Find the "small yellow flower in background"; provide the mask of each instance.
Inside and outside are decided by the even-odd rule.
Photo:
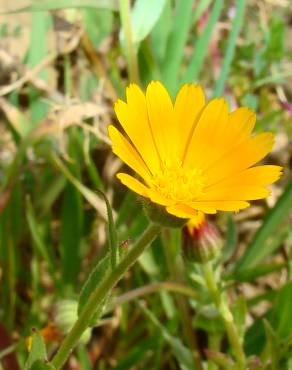
[[[180,90],[173,105],[168,93],[160,82],[154,81],[148,85],[145,95],[137,85],[131,84],[126,90],[127,102],[118,100],[115,106],[115,111],[124,133],[113,126],[109,125],[109,135],[111,139],[114,153],[140,176],[142,182],[125,173],[117,174],[118,179],[130,189],[155,203],[164,206],[169,214],[182,218],[200,219],[204,213],[213,214],[219,211],[237,211],[250,206],[249,201],[267,197],[271,193],[266,187],[274,182],[280,177],[282,168],[278,166],[268,165],[253,166],[271,151],[274,141],[273,133],[263,133],[251,136],[256,120],[255,113],[247,108],[241,108],[229,113],[226,101],[222,98],[216,98],[207,103],[201,86],[193,84],[185,84]]]
[[[60,341],[61,337],[61,335],[56,325],[55,325],[51,323],[45,327],[40,330],[40,334],[43,338],[46,344],[47,343],[52,342],[56,342]],[[30,351],[32,346],[32,336],[30,336],[26,339],[26,343],[28,351]]]

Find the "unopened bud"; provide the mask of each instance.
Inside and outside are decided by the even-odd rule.
[[[57,303],[56,308],[56,313],[55,320],[56,324],[60,331],[64,336],[67,335],[77,320],[78,316],[77,309],[78,311],[78,302],[73,300],[62,300]],[[79,341],[80,343],[85,344],[90,340],[91,333],[91,329],[89,328],[84,331]]]
[[[200,222],[197,220],[190,220],[187,224],[183,229],[183,251],[185,256],[188,261],[192,262],[203,263],[215,259],[218,255],[221,250],[222,246],[222,239],[216,227],[205,219]]]

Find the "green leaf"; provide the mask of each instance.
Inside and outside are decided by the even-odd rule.
[[[277,369],[278,367],[280,350],[279,342],[276,334],[273,328],[270,324],[265,318],[263,321],[265,332],[267,342],[266,345],[266,350],[270,359],[272,363],[272,369]]]
[[[188,348],[185,347],[179,339],[171,335],[168,331],[160,322],[154,314],[144,306],[140,304],[139,306],[148,319],[158,328],[159,328],[160,332],[164,339],[171,347],[175,357],[176,357],[181,369],[184,370],[195,370],[194,364],[191,353]]]
[[[210,4],[211,4],[212,0],[200,0],[199,3],[196,4],[196,7],[193,13],[193,22],[196,23],[200,18],[206,10]]]
[[[232,307],[232,311],[236,327],[237,327],[240,338],[241,338],[242,341],[244,336],[245,330],[246,319],[247,313],[247,305],[244,296],[240,296],[234,303]]]
[[[82,201],[80,194],[72,184],[68,183],[65,189],[62,204],[61,227],[60,241],[62,262],[62,275],[63,281],[67,284],[74,285],[76,281],[78,274],[80,263],[80,250],[83,224]]]
[[[110,248],[110,257],[112,270],[115,267],[118,261],[119,257],[119,251],[118,238],[116,229],[113,216],[113,212],[110,204],[106,196],[102,191],[98,190],[96,191],[101,195],[104,200],[106,204],[108,223],[109,244]]]
[[[47,263],[51,274],[54,278],[56,285],[57,281],[56,270],[57,266],[52,251],[52,249],[47,246],[44,241],[42,233],[40,231],[40,226],[37,221],[33,207],[30,199],[27,196],[26,207],[26,217],[30,233],[31,233],[32,239],[36,248],[38,252]]]
[[[27,361],[25,365],[25,370],[31,370],[33,365],[37,360],[41,360],[43,361],[47,359],[47,357],[46,348],[42,337],[38,331],[37,331],[32,334],[32,343],[31,348]]]
[[[278,293],[275,304],[274,303],[273,310],[272,322],[278,338],[285,339],[291,335],[292,335],[292,280],[283,286]]]
[[[236,0],[236,13],[233,20],[230,32],[228,37],[225,55],[218,80],[216,82],[214,93],[214,97],[222,95],[224,88],[225,82],[228,76],[228,75],[234,54],[237,39],[243,22],[245,5],[245,0]]]
[[[42,360],[38,360],[34,362],[30,369],[31,370],[52,370],[56,369],[52,364],[45,362]]]
[[[269,263],[271,264],[266,264],[255,266],[257,267],[237,271],[236,269],[231,275],[226,277],[228,279],[234,279],[238,281],[245,282],[249,282],[253,281],[258,278],[273,273],[271,272],[279,271],[286,267],[288,265],[285,263]]]
[[[30,69],[41,63],[47,56],[48,52],[47,47],[47,42],[43,41],[47,39],[47,34],[49,29],[51,25],[51,15],[46,12],[36,12],[32,14],[32,21],[30,41],[30,46],[28,51],[27,62],[27,67]],[[29,90],[29,98],[31,117],[31,127],[33,127],[41,120],[46,116],[48,109],[48,103],[44,102],[41,98],[41,93],[35,88],[31,87]],[[43,70],[36,76],[43,80],[47,80],[48,75],[47,71]],[[36,44],[39,47],[35,47]]]
[[[101,42],[105,37],[109,35],[112,30],[113,22],[113,12],[107,9],[84,9],[82,11],[83,25],[86,31],[94,46],[97,48]]]
[[[281,244],[284,238],[279,238],[281,228],[284,218],[285,220],[291,211],[292,203],[292,182],[289,182],[284,192],[275,205],[268,213],[264,220],[262,225],[256,234],[242,257],[235,266],[235,270],[240,271],[257,266],[264,258],[276,250]],[[267,243],[270,237],[272,239],[275,235],[277,243]]]
[[[284,57],[285,51],[285,40],[286,26],[284,21],[282,17],[276,12],[274,14],[273,12],[268,25],[268,31],[266,35],[266,45],[264,53],[264,57],[270,62],[276,61],[280,61]]]
[[[171,30],[172,22],[172,12],[171,1],[166,1],[165,5],[161,15],[159,19],[155,25],[151,33],[151,47],[154,54],[155,58],[160,66],[164,63],[163,62],[167,48],[167,41]]]
[[[187,39],[191,25],[192,18],[192,14],[193,0],[179,0],[176,7],[172,25],[172,28],[170,33],[163,65],[162,72],[163,81],[173,96],[177,88],[178,77],[178,73],[181,63],[183,57],[184,49]]]
[[[133,42],[138,45],[151,31],[155,25],[159,18],[165,5],[166,0],[136,0],[133,8],[131,14],[132,32]]]
[[[223,0],[215,0],[210,14],[206,25],[201,35],[196,39],[195,44],[193,49],[193,53],[187,69],[183,77],[183,82],[191,82],[197,79],[205,58],[207,54],[208,50],[208,45],[214,28],[216,24],[224,4]]]
[[[105,277],[109,273],[110,265],[110,253],[107,253],[104,258],[98,261],[95,267],[90,274],[87,280],[83,286],[79,296],[78,305],[78,314],[79,316],[85,304],[89,300],[90,296],[95,290],[98,285]],[[97,319],[104,305],[104,302],[102,305],[96,308],[96,312],[92,319],[93,324]]]
[[[68,169],[56,155],[52,155],[52,161],[56,166],[64,175],[77,189],[90,204],[98,211],[102,218],[106,219],[106,214],[103,203],[95,193],[85,186],[75,177],[74,177]]]

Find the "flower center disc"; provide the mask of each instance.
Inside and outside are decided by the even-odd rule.
[[[200,169],[184,169],[181,165],[177,165],[167,166],[165,165],[162,169],[153,176],[153,184],[156,189],[160,194],[169,199],[179,202],[190,201],[203,193],[204,182],[205,178],[204,178]]]

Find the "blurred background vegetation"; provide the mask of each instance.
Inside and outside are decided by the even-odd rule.
[[[224,94],[232,109],[243,104],[257,111],[256,131],[269,130],[276,134],[276,144],[267,162],[284,166],[285,172],[280,182],[272,186],[273,194],[268,200],[255,202],[252,207],[235,215],[218,215],[214,220],[226,239],[221,261],[224,265],[224,284],[228,285],[238,326],[242,328],[246,353],[254,358],[254,369],[292,369],[292,231],[291,226],[292,185],[291,181],[292,53],[292,8],[290,0],[172,0],[133,0],[131,9],[132,45],[128,45],[119,13],[120,2],[113,0],[52,0],[10,1],[0,0],[0,318],[0,368],[13,370],[23,369],[27,354],[26,339],[34,328],[54,328],[47,337],[49,356],[54,352],[67,326],[66,319],[76,316],[76,303],[81,287],[92,268],[107,250],[106,213],[104,202],[95,189],[103,190],[112,204],[121,248],[126,250],[147,225],[140,202],[115,180],[115,174],[122,164],[111,152],[106,126],[116,121],[112,105],[118,97],[124,98],[125,87],[130,83],[129,69],[134,68],[131,53],[136,54],[141,86],[145,87],[150,80],[159,79],[165,83],[174,98],[181,83],[196,81],[203,85],[209,98]],[[103,318],[84,339],[67,364],[67,369],[193,369],[191,350],[197,337],[202,358],[210,357],[205,348],[228,352],[223,327],[204,289],[197,280],[195,266],[184,265],[180,255],[180,233],[165,234],[153,243],[114,291],[112,300]]]

